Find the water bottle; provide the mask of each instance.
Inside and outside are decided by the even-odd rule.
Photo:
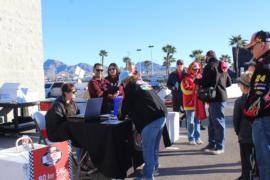
[[[119,113],[121,106],[121,105],[123,98],[122,96],[118,96],[113,99],[114,107],[114,111],[113,109],[114,113],[113,111],[114,115],[115,116],[117,117]]]

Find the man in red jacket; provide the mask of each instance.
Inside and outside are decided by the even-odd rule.
[[[110,86],[110,82],[103,77],[103,68],[102,64],[98,63],[96,63],[93,68],[93,71],[95,74],[90,82],[89,81],[88,88],[89,94],[91,98],[94,98],[103,97],[103,103],[101,112],[102,114],[106,113],[110,113],[108,111],[107,103],[106,103],[108,100],[107,95],[108,97],[108,87]]]

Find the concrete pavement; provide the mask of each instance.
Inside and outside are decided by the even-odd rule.
[[[212,155],[208,153],[203,152],[201,149],[207,145],[208,138],[208,134],[207,129],[201,132],[201,137],[204,143],[205,144],[199,145],[189,145],[187,138],[187,132],[185,128],[180,128],[180,139],[171,147],[163,150],[160,154],[160,164],[161,164],[159,176],[156,177],[156,180],[199,180],[232,180],[237,178],[241,175],[240,154],[238,140],[233,128],[232,119],[234,99],[230,99],[227,103],[225,108],[226,122],[225,149],[225,153],[220,155]],[[205,124],[209,123],[206,120]]]
[[[158,180],[181,180],[179,179],[188,180],[230,180],[235,179],[240,176],[241,172],[239,147],[237,137],[234,132],[232,122],[232,116],[233,106],[234,100],[230,100],[227,104],[225,112],[226,118],[226,132],[225,149],[225,153],[220,155],[210,155],[200,150],[207,145],[207,130],[201,132],[201,137],[205,144],[199,145],[189,145],[186,136],[186,129],[181,127],[180,131],[180,139],[171,147],[163,150],[160,154],[160,174],[155,178]],[[15,146],[14,145],[16,137],[8,137],[0,136],[0,149],[2,149]],[[98,179],[103,179],[100,175]],[[134,179],[132,177],[126,179]]]

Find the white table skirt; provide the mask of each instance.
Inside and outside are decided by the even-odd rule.
[[[5,149],[0,151],[0,179],[3,180],[24,180],[28,179],[29,175],[28,177],[29,170],[28,172],[29,156],[29,152],[25,150],[19,153],[16,152],[16,147],[11,148]],[[34,148],[37,149],[43,147],[45,147],[45,145],[38,144],[34,144]],[[23,145],[19,146],[19,149],[23,149]]]
[[[179,113],[177,112],[168,112],[168,115],[166,121],[166,125],[168,129],[168,134],[169,132],[170,139],[172,143],[176,142],[179,138]]]

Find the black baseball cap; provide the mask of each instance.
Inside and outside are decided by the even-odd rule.
[[[216,54],[215,51],[211,50],[209,50],[206,54],[207,57],[212,58],[216,58]]]
[[[180,59],[178,59],[176,63],[178,65],[183,65],[184,63],[184,61]]]
[[[261,31],[263,30],[259,31],[253,34],[250,41],[245,47],[245,48],[249,49],[253,47],[258,43],[263,42],[270,42],[270,33],[265,31]]]

